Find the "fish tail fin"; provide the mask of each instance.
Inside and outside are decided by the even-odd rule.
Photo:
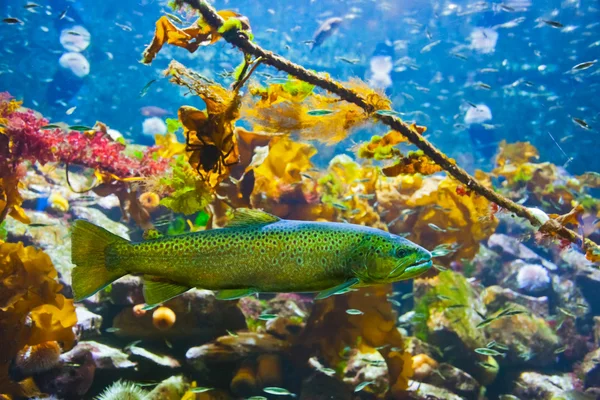
[[[111,268],[107,268],[106,259],[106,251],[109,246],[116,243],[128,243],[128,241],[102,228],[84,220],[78,220],[73,224],[72,233],[72,241],[71,262],[76,265],[72,271],[72,285],[75,301],[79,301],[91,296],[114,281],[127,274],[127,271],[112,265]]]

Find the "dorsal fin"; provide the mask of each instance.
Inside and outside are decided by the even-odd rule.
[[[240,208],[235,210],[232,220],[228,223],[227,227],[243,227],[255,225],[265,225],[280,221],[281,219],[278,217],[260,210],[244,208]]]
[[[163,237],[163,233],[162,235],[158,230],[154,229],[149,229],[144,231],[142,236],[144,240],[150,240],[157,239]]]

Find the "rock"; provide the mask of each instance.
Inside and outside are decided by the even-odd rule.
[[[442,356],[442,354],[438,348],[413,336],[409,336],[404,338],[404,342],[405,346],[404,350],[413,356],[420,354],[425,354],[433,359],[440,359]]]
[[[132,368],[136,366],[136,363],[129,360],[128,355],[118,349],[93,341],[81,341],[70,351],[62,354],[60,357],[63,362],[74,363],[78,359],[80,359],[87,353],[91,354],[95,367],[99,369],[121,369]]]
[[[88,311],[85,307],[81,305],[77,305],[75,309],[77,317],[77,323],[74,329],[76,334],[77,340],[84,340],[92,338],[100,335],[100,329],[102,324],[103,318],[99,315]]]
[[[490,286],[498,283],[498,278],[502,269],[502,259],[500,255],[482,244],[481,244],[478,252],[473,259],[474,275],[481,281],[484,286]]]
[[[177,368],[181,366],[178,360],[169,355],[159,354],[154,353],[148,350],[141,347],[135,346],[129,346],[126,351],[131,355],[131,359],[141,364],[145,362],[151,364],[149,368],[156,368],[156,366],[171,368]]]
[[[594,323],[593,332],[594,338],[594,342],[596,347],[600,347],[600,316],[594,316],[593,319]]]
[[[483,375],[488,373],[481,365],[472,361],[481,358],[474,350],[485,346],[489,341],[486,337],[483,329],[476,327],[483,320],[480,315],[486,315],[486,309],[479,295],[463,275],[448,270],[431,279],[415,279],[414,286],[415,309],[419,315],[427,315],[426,320],[420,319],[415,326],[415,333],[426,335],[429,343],[441,349],[447,349],[444,357],[454,357],[456,365],[479,379]]]
[[[581,291],[573,281],[562,275],[555,275],[552,277],[554,290],[556,294],[556,300],[557,306],[568,311],[571,314],[575,315],[578,320],[586,319],[588,314],[592,310],[590,305],[581,292]]]
[[[303,320],[309,315],[312,303],[310,298],[294,293],[280,293],[270,300],[268,302],[267,312],[269,313],[288,318],[299,318]]]
[[[272,335],[253,332],[240,332],[235,336],[228,335],[220,337],[214,342],[191,348],[187,351],[186,356],[188,363],[198,370],[204,370],[206,363],[231,362],[236,362],[250,356],[257,356],[264,353],[283,353],[288,352],[291,346],[288,342],[278,339]]]
[[[183,376],[173,376],[167,379],[166,379],[161,382],[146,396],[146,400],[180,400],[183,396],[190,386],[186,381]]]
[[[140,276],[127,275],[112,283],[109,295],[108,296],[112,304],[125,306],[130,305],[143,304],[145,301],[143,295],[143,281]]]
[[[27,244],[32,244],[42,249],[48,254],[60,276],[62,282],[70,286],[71,278],[71,270],[74,266],[71,262],[71,240],[69,230],[69,224],[65,223],[64,219],[53,216],[45,212],[28,210],[27,214],[31,221],[30,225],[24,224],[12,218],[5,219],[6,228],[9,233],[9,241],[13,242],[22,241]]]
[[[129,240],[129,228],[125,225],[110,219],[100,210],[94,208],[75,206],[70,209],[76,218],[85,219],[96,225],[100,226],[105,229],[114,234]]]
[[[518,304],[526,308],[532,312],[537,316],[544,318],[549,317],[549,310],[548,297],[534,297],[521,294],[507,288],[503,288],[500,286],[495,285],[486,288],[481,294],[482,300],[488,310],[488,313],[493,312],[492,313],[504,308],[506,303],[509,302]]]
[[[383,396],[387,390],[388,386],[388,369],[384,357],[378,352],[361,353],[358,349],[354,349],[349,353],[349,357],[343,371],[343,381],[353,390],[360,384],[364,382],[371,382],[366,391],[373,393],[377,396]]]
[[[266,322],[266,332],[277,337],[281,339],[287,340],[291,340],[295,337],[301,332],[305,325],[306,324],[296,319],[292,319],[284,317],[277,317]]]
[[[262,302],[254,296],[248,296],[241,298],[238,302],[238,306],[242,312],[246,319],[253,320],[257,320],[259,316],[263,313],[265,309]]]
[[[301,391],[299,398],[301,400],[353,400],[353,392],[342,382],[338,379],[321,373],[316,372],[303,381]]]
[[[597,297],[600,292],[600,270],[591,266],[580,266],[576,273],[576,282],[586,300],[590,304],[592,312],[597,315],[600,314],[600,302],[597,301]]]
[[[431,384],[435,386],[445,388],[467,400],[475,400],[479,397],[480,385],[472,376],[461,370],[447,363],[443,363],[438,366],[437,373],[430,374],[423,382]]]
[[[502,234],[493,233],[488,240],[488,247],[500,254],[505,261],[509,261],[518,259],[530,263],[540,264],[547,269],[554,272],[558,267],[553,263],[542,258],[532,250],[520,242],[517,238]]]
[[[596,349],[586,355],[581,365],[580,370],[584,377],[584,381],[585,387],[600,387],[600,349]]]
[[[438,362],[432,358],[425,354],[418,354],[412,357],[413,379],[422,382],[427,380],[431,374],[436,373],[439,366]]]
[[[87,352],[84,352],[72,358],[72,364],[65,364],[39,375],[34,378],[37,385],[42,392],[58,396],[60,398],[83,398],[90,388],[93,383],[96,367],[92,354]]]
[[[113,320],[113,326],[116,330],[115,335],[122,337],[129,337],[140,339],[160,340],[165,339],[189,339],[197,343],[206,342],[226,333],[228,329],[234,331],[246,329],[246,324],[244,316],[234,302],[217,300],[212,291],[193,289],[163,304],[176,314],[176,320],[173,326],[165,330],[161,330],[154,326],[152,319],[153,311],[141,312],[134,311],[133,307],[125,307]]]
[[[548,367],[554,363],[556,358],[555,350],[560,346],[560,339],[544,319],[529,314],[527,309],[513,303],[506,303],[505,308],[512,307],[515,311],[520,310],[526,313],[496,319],[484,329],[490,338],[509,348],[504,357],[498,359],[501,365],[515,366],[519,365],[540,366]]]
[[[407,390],[407,398],[415,400],[465,400],[461,397],[445,389],[427,383],[415,382],[417,381],[409,381],[409,386]]]
[[[521,400],[550,400],[555,396],[559,396],[562,392],[569,391],[574,389],[572,378],[569,374],[565,374],[547,375],[536,372],[522,372],[515,382],[513,394]]]

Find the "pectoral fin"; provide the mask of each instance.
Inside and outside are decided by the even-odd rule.
[[[152,279],[152,277],[145,277],[144,282],[144,297],[147,305],[144,309],[151,308],[157,305],[165,302],[191,289],[191,287],[170,282]]]
[[[323,299],[329,297],[333,295],[342,294],[338,292],[345,292],[346,290],[359,283],[359,278],[353,278],[339,285],[323,291],[317,294],[315,300]]]
[[[221,290],[217,292],[216,298],[220,300],[233,300],[241,298],[248,296],[258,293],[257,289],[249,288],[243,289],[235,289]]]

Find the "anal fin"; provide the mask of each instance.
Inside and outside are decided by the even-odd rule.
[[[191,289],[191,287],[171,282],[153,279],[153,277],[145,276],[144,283],[144,298],[147,306],[143,308],[152,308],[159,304],[167,301]]]
[[[348,280],[337,286],[327,289],[323,291],[319,292],[315,298],[315,300],[320,300],[329,297],[333,295],[342,294],[337,292],[344,292],[348,289],[355,285],[359,283],[359,278],[353,278]]]
[[[238,299],[258,293],[257,289],[249,288],[245,288],[243,289],[231,289],[221,290],[216,294],[216,298],[220,300],[233,300]]]

